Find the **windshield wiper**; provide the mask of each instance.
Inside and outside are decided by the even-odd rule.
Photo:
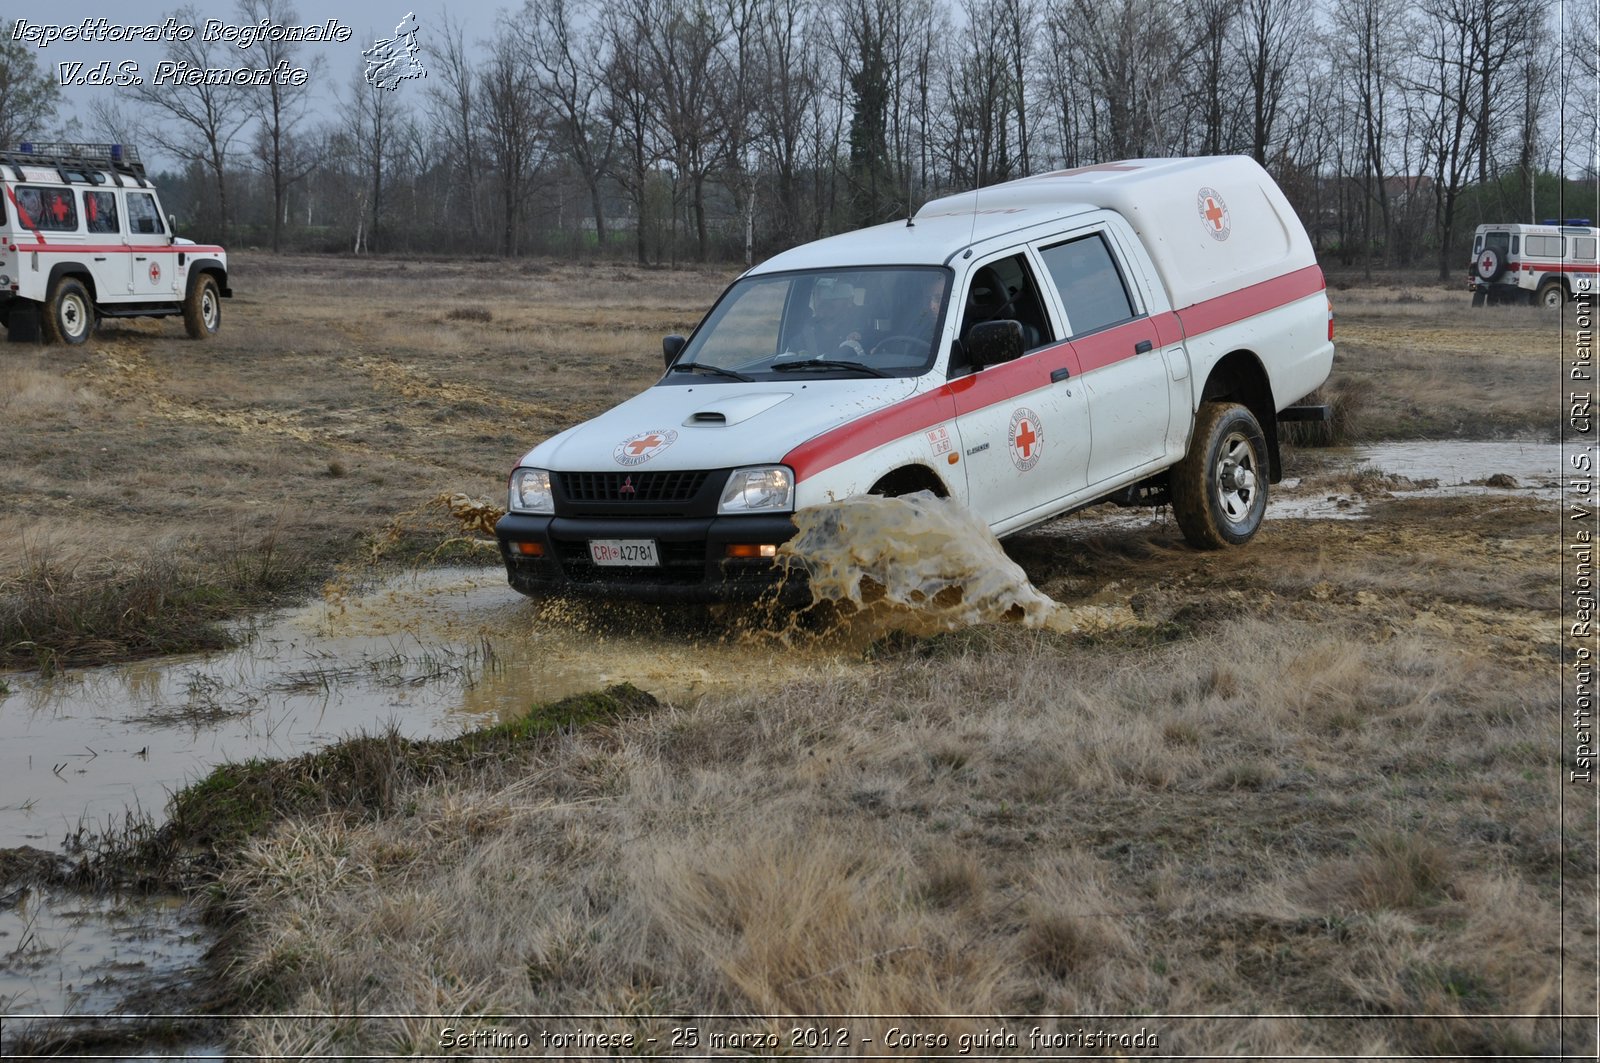
[[[861,371],[879,377],[887,378],[893,375],[875,367],[854,361],[827,359],[813,359],[772,365],[771,370],[777,372],[799,371],[816,368],[829,369],[845,369]]]
[[[735,371],[704,363],[688,363],[672,365],[671,372],[682,372],[701,371],[748,383],[753,379]]]

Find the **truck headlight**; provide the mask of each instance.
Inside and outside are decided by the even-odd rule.
[[[554,508],[549,471],[540,469],[516,468],[510,476],[508,509],[514,512],[541,514],[554,514]]]
[[[723,514],[757,512],[787,512],[793,510],[794,480],[792,471],[784,466],[758,466],[732,470],[721,498],[718,511]]]

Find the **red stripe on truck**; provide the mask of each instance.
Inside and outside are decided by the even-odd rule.
[[[1139,319],[1072,341],[1065,341],[1036,350],[1021,359],[953,380],[930,392],[924,392],[823,433],[791,450],[782,460],[794,470],[798,482],[878,447],[934,426],[956,414],[965,414],[1006,401],[1048,385],[1052,370],[1068,367],[1074,377],[1137,355],[1134,345],[1146,338],[1163,347],[1252,317],[1326,291],[1321,267],[1314,265],[1172,312]]]

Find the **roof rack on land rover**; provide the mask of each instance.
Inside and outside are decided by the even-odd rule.
[[[43,166],[55,168],[63,183],[79,182],[93,184],[103,183],[100,172],[109,172],[113,181],[119,186],[123,184],[122,175],[130,176],[140,187],[149,187],[145,168],[135,147],[127,145],[68,142],[22,142],[14,149],[0,148],[0,165],[10,166],[18,180],[24,179],[21,166]]]

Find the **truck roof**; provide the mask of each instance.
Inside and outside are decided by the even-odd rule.
[[[1298,217],[1268,173],[1248,156],[1126,160],[1051,172],[928,201],[911,220],[881,225],[804,245],[770,259],[755,272],[857,265],[942,263],[963,249],[1007,234],[1102,209],[1118,212],[1134,228],[1164,281],[1176,310],[1316,263],[1314,251]]]

